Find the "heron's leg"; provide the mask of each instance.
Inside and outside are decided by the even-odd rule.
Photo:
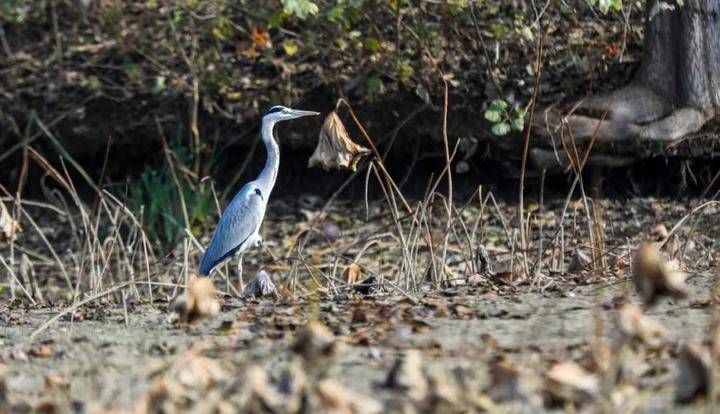
[[[243,271],[243,253],[241,253],[238,257],[238,273],[239,291],[241,296],[245,289],[242,275]]]

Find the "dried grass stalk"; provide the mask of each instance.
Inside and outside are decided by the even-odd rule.
[[[335,169],[347,169],[356,170],[358,162],[365,156],[370,153],[370,150],[352,141],[345,127],[334,110],[327,116],[320,132],[318,144],[314,152],[308,162],[308,167],[319,166],[326,170]]]

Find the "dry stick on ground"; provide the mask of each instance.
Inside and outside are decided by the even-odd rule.
[[[129,286],[135,282],[127,281],[119,284],[104,291],[89,297],[85,299],[74,303],[58,313],[58,314],[49,319],[32,332],[28,338],[28,342],[32,343],[36,337],[54,323],[64,316],[87,304],[116,292],[119,290]]]
[[[527,161],[529,149],[532,120],[534,115],[538,92],[540,85],[540,77],[542,66],[543,49],[545,40],[549,31],[545,30],[539,41],[535,70],[535,79],[531,101],[529,107],[529,116],[523,139],[523,149],[520,175],[519,196],[519,209],[518,216],[521,230],[523,227],[524,219],[524,187]],[[524,232],[521,231],[521,247],[523,251],[523,258],[524,272],[529,278],[529,269],[526,252],[527,248],[527,241]]]

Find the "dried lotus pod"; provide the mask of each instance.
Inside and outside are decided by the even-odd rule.
[[[317,146],[314,152],[308,162],[308,167],[319,166],[326,170],[335,169],[347,169],[356,170],[358,162],[365,156],[370,153],[369,149],[357,144],[351,140],[346,129],[338,115],[333,111],[327,116],[321,129]]]

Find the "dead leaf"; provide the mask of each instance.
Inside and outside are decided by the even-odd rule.
[[[353,285],[359,282],[362,277],[362,273],[361,269],[359,265],[355,263],[350,263],[346,268],[343,273],[343,277],[349,285]]]
[[[532,406],[540,406],[541,402],[538,392],[539,388],[539,380],[530,370],[514,364],[507,360],[504,356],[501,356],[492,364],[490,373],[491,379],[491,385],[487,392],[490,398],[498,402],[517,401]]]
[[[710,389],[711,375],[711,358],[710,353],[707,347],[699,343],[693,342],[687,342],[681,345],[677,363],[677,369],[675,398],[677,402],[686,403],[693,401],[697,396],[704,395]]]
[[[653,305],[661,295],[669,295],[678,298],[687,296],[687,288],[685,281],[686,276],[684,272],[675,269],[662,257],[654,244],[649,242],[643,242],[638,247],[635,256],[633,266],[633,281],[644,303],[648,306]]]
[[[383,407],[381,403],[374,399],[367,396],[363,396],[346,389],[335,381],[330,379],[325,379],[319,382],[315,390],[318,404],[317,411],[311,410],[309,411],[338,414],[366,414],[379,413],[383,412]]]
[[[171,304],[171,309],[178,314],[180,324],[192,324],[206,317],[211,317],[217,315],[220,310],[220,306],[213,283],[209,278],[192,276],[189,281],[187,291],[176,298]]]
[[[370,150],[357,144],[352,141],[339,116],[333,111],[326,118],[321,130],[317,146],[314,152],[308,162],[308,167],[319,166],[326,170],[335,169],[347,168],[355,171],[358,163],[363,157],[370,153]]]
[[[339,345],[331,331],[323,324],[314,320],[310,320],[299,332],[291,349],[303,358],[306,363],[311,366],[330,358],[334,356],[338,350]]]
[[[612,391],[610,395],[610,401],[612,409],[612,412],[619,413],[630,413],[641,412],[640,410],[644,405],[644,398],[633,384],[626,383],[619,386]]]
[[[253,46],[261,49],[264,48],[271,47],[272,45],[269,33],[267,29],[263,28],[253,28],[251,32],[251,37],[253,44]]]
[[[377,289],[377,279],[373,276],[371,276],[353,286],[353,290],[359,293],[364,295],[368,295],[372,293]]]
[[[50,357],[54,355],[54,352],[52,346],[48,345],[40,345],[39,347],[33,348],[29,351],[29,355],[38,358],[45,358]]]
[[[271,278],[267,272],[263,270],[259,270],[256,274],[247,284],[242,294],[242,298],[258,298],[268,296],[272,296],[278,299],[279,295],[277,289]]]
[[[58,375],[53,375],[51,374],[44,377],[45,382],[45,386],[48,388],[62,390],[68,390],[70,386],[70,381],[65,377]]]
[[[656,241],[662,241],[669,237],[669,233],[665,225],[661,224],[657,224],[650,232],[650,236]]]
[[[418,401],[425,399],[428,389],[428,384],[422,369],[422,359],[420,351],[414,349],[410,349],[403,352],[396,360],[393,366],[389,372],[385,381],[385,386],[391,388],[403,391],[413,400]]]
[[[559,362],[551,367],[545,375],[545,381],[546,391],[552,399],[578,404],[582,404],[594,400],[598,397],[600,383],[596,376],[591,374],[574,362]]]
[[[647,344],[652,344],[657,343],[659,339],[667,335],[667,331],[660,323],[649,317],[644,315],[640,307],[630,304],[626,304],[619,309],[616,315],[616,325],[623,338],[627,341],[641,342]]]
[[[0,240],[4,242],[10,242],[14,241],[18,233],[22,232],[19,222],[14,219],[13,218],[3,203],[0,200]]]
[[[575,249],[572,257],[570,262],[568,266],[568,272],[579,272],[588,269],[592,262],[592,258],[580,249]]]

